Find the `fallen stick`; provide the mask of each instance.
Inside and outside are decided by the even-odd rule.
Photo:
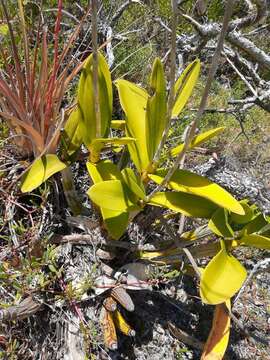
[[[204,346],[204,343],[198,340],[194,337],[190,335],[184,331],[178,328],[171,323],[169,321],[168,326],[169,332],[175,337],[182,342],[194,348],[202,351]]]
[[[37,312],[41,310],[43,306],[42,304],[37,302],[30,296],[26,298],[23,301],[16,305],[10,307],[6,309],[1,309],[0,312],[0,321],[4,322],[5,321],[17,320],[21,320],[35,314]]]

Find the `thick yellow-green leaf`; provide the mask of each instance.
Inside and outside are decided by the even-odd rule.
[[[261,229],[258,233],[259,234],[270,238],[270,221],[269,216],[267,216],[268,220],[267,220],[268,222],[269,223],[262,228]]]
[[[87,147],[90,145],[92,140],[96,138],[97,124],[97,119],[94,102],[93,72],[93,55],[90,55],[83,68],[80,79],[78,89],[78,106],[81,111],[83,120],[84,129],[83,133],[84,141]],[[100,118],[101,122],[100,126],[101,132],[98,136],[106,137],[108,133],[110,126],[112,111],[112,87],[110,71],[104,57],[99,52],[98,57],[98,81],[100,113]]]
[[[262,228],[268,224],[268,222],[266,218],[263,214],[259,214],[249,223],[243,228],[243,233],[250,234],[259,232]]]
[[[250,235],[246,235],[240,238],[239,243],[242,245],[250,246],[262,249],[270,249],[270,238],[268,237],[256,234],[252,234]]]
[[[200,285],[200,295],[204,303],[216,305],[226,301],[232,297],[241,287],[247,275],[245,268],[241,264],[236,258],[231,255],[227,253],[227,252],[223,243],[221,251],[213,257],[204,270],[202,274]]]
[[[67,166],[62,162],[60,161],[56,155],[52,154],[47,154],[38,159],[34,161],[30,168],[24,176],[22,181],[21,190],[23,192],[30,192],[38,187],[50,177],[54,174],[64,169]]]
[[[147,168],[147,167],[150,162],[150,158],[148,153],[146,133],[146,109],[148,98],[149,97],[146,91],[130,82],[121,79],[116,81],[116,85],[119,93],[120,101],[122,107],[125,113],[126,117],[126,136],[129,137],[135,138],[137,141],[128,145],[129,152],[132,159],[136,167],[139,172]]]
[[[226,127],[220,127],[218,128],[212,129],[196,136],[191,143],[189,147],[191,149],[199,145],[217,135],[222,132],[225,128]],[[170,155],[174,157],[178,155],[183,149],[184,148],[184,144],[181,144],[177,146],[170,150]]]
[[[87,169],[91,178],[92,178],[94,184],[95,183],[111,180],[120,180],[122,179],[122,175],[120,171],[115,164],[113,164],[110,160],[106,159],[101,161],[96,164],[89,162],[86,163]]]
[[[137,140],[135,138],[127,137],[123,137],[121,138],[97,138],[93,140],[90,147],[93,148],[101,149],[106,145],[115,145],[113,146],[125,145],[129,144]]]
[[[125,211],[120,211],[112,210],[100,207],[100,209],[104,222],[106,228],[113,239],[119,239],[123,234],[127,227],[128,223],[128,213]],[[92,162],[87,162],[86,166],[90,176],[94,184],[104,181],[115,180],[122,180],[122,175],[120,171],[115,164],[114,164],[109,160],[102,160],[96,164],[90,163]]]
[[[169,264],[178,263],[183,261],[183,257],[184,253],[182,247],[172,248],[163,250],[155,251],[138,251],[138,257],[142,259],[148,259],[152,261],[156,261],[160,263],[165,262],[163,263]],[[190,247],[189,249],[194,259],[201,259],[207,257],[216,255],[220,250],[220,243],[208,243],[206,244],[197,245],[194,247]]]
[[[151,260],[157,258],[157,259],[162,258],[166,258],[164,257],[172,255],[176,255],[179,257],[179,261],[182,254],[182,250],[178,248],[177,249],[173,248],[175,249],[170,249],[155,251],[139,251],[138,253],[138,257],[141,259],[146,259]]]
[[[129,215],[128,217],[128,212],[122,211],[117,211],[104,208],[101,208],[101,212],[105,225],[105,226],[109,233],[112,238],[117,240],[118,239],[122,236],[126,229],[128,225]]]
[[[148,100],[147,104],[146,125],[146,132],[147,146],[150,160],[152,160],[160,142],[162,137],[163,132],[166,126],[167,114],[166,84],[163,66],[160,59],[156,58],[153,65],[150,84],[153,94]]]
[[[141,199],[145,200],[146,198],[145,190],[143,185],[142,183],[135,174],[133,170],[129,168],[126,168],[121,171],[123,178],[124,181],[130,190]]]
[[[81,114],[78,108],[77,108],[72,111],[65,125],[61,140],[62,140],[64,155],[67,153],[68,157],[75,153],[80,147],[83,141],[82,138],[82,129],[81,131],[82,118]]]
[[[239,224],[245,224],[251,221],[254,215],[254,211],[253,207],[248,205],[246,201],[240,201],[241,205],[243,208],[245,213],[244,215],[240,215],[232,213],[231,215],[231,219],[234,223]]]
[[[228,237],[233,237],[234,233],[231,227],[228,222],[228,214],[226,210],[222,208],[219,208],[213,215],[208,224],[209,229],[217,235],[223,237],[227,238]]]
[[[190,64],[189,64],[178,79],[175,84],[175,89],[176,99],[172,112],[172,117],[177,117],[182,110],[186,104],[191,94],[193,89],[197,82],[198,77],[200,72],[200,61],[197,59]]]
[[[159,206],[168,208],[177,212],[183,213],[184,215],[193,217],[204,218],[210,218],[216,210],[217,206],[212,202],[208,200],[198,196],[181,192],[158,192],[152,196],[148,203],[151,205]]]
[[[91,155],[90,158],[91,161],[96,163],[101,160],[100,159],[100,153],[102,150],[106,145],[117,146],[123,146],[127,144],[129,144],[136,140],[136,139],[128,137],[123,137],[121,138],[98,138],[94,139],[88,147]]]
[[[124,130],[125,128],[126,123],[125,120],[112,120],[111,123],[111,128],[116,129]]]
[[[211,201],[219,206],[238,214],[244,214],[244,210],[239,202],[231,195],[224,189],[218,185],[212,182],[206,178],[186,170],[176,170],[171,179],[168,185],[171,189],[188,193],[200,196]],[[167,170],[160,169],[153,175],[149,174],[149,178],[159,184],[162,182],[167,173]]]
[[[199,240],[204,238],[209,235],[210,235],[209,229],[208,229],[207,225],[203,225],[198,227],[193,230],[187,231],[181,234],[180,238],[185,240],[192,241]]]
[[[230,332],[230,317],[229,312],[231,308],[230,300],[227,300],[226,303],[216,305],[214,313],[214,319],[213,317],[212,327],[206,343],[204,347],[202,357],[201,355],[201,360],[222,360],[226,351],[228,345]],[[227,311],[225,307],[227,307]]]
[[[121,211],[127,211],[137,206],[133,201],[132,194],[126,185],[119,180],[110,180],[108,181],[98,182],[91,187],[87,192],[88,195],[93,202],[97,205],[103,208],[112,210]]]

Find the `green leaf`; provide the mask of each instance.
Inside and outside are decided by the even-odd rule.
[[[266,216],[268,219],[268,224],[266,225],[258,231],[258,234],[261,235],[268,237],[270,237],[270,223],[269,218],[270,217]]]
[[[175,89],[176,99],[172,112],[172,117],[177,117],[182,110],[186,104],[191,94],[193,89],[197,82],[198,77],[200,72],[200,61],[197,59],[190,64],[189,64],[178,79],[175,84]]]
[[[111,180],[107,181],[99,182],[90,187],[87,193],[91,200],[97,205],[103,208],[119,211],[125,211],[133,209],[131,208],[136,208],[136,204],[133,201],[132,195],[128,187],[119,180]]]
[[[204,303],[216,305],[226,301],[232,297],[241,287],[247,275],[245,268],[241,264],[236,258],[229,254],[227,252],[223,244],[221,251],[216,255],[213,258],[208,264],[202,273],[200,285],[200,295]]]
[[[67,166],[62,162],[60,161],[56,155],[52,154],[47,154],[38,159],[34,161],[30,168],[24,176],[22,181],[21,190],[23,192],[30,192],[38,187],[50,177],[54,174],[64,169]]]
[[[241,245],[251,246],[254,247],[262,249],[266,249],[269,250],[270,248],[270,238],[261,235],[255,234],[251,234],[253,235],[246,235],[242,237],[239,241]]]
[[[92,140],[96,138],[97,122],[94,100],[93,73],[93,55],[91,54],[85,63],[81,75],[78,88],[78,106],[82,114],[84,128],[83,135],[85,144],[88,148],[92,141]],[[112,85],[110,72],[108,66],[104,57],[99,52],[98,57],[98,76],[99,100],[101,123],[101,137],[106,137],[109,131],[112,113]]]
[[[113,239],[118,239],[122,236],[126,229],[128,225],[128,221],[129,217],[127,211],[118,211],[104,208],[100,206],[100,209],[104,222],[106,228]],[[115,164],[114,164],[109,160],[102,160],[96,164],[90,163],[92,162],[87,162],[86,166],[90,176],[94,184],[99,183],[104,181],[115,180],[122,180],[122,175],[120,171]]]
[[[59,269],[58,271],[55,266],[52,264],[48,264],[48,267],[51,272],[57,274],[59,273]]]
[[[135,143],[128,144],[128,149],[130,153],[131,158],[135,165],[138,171],[141,172],[146,169],[150,161],[147,144],[146,119],[146,110],[148,98],[149,97],[145,90],[135,85],[130,82],[121,79],[115,82],[119,93],[120,101],[122,107],[125,113],[126,117],[126,136],[134,138],[137,140]]]
[[[117,146],[126,145],[136,141],[136,139],[128,137],[123,137],[121,138],[98,138],[94,139],[89,147],[91,149],[94,151],[101,151],[101,150],[104,146],[109,145]]]
[[[266,218],[263,214],[259,214],[248,224],[244,227],[242,231],[246,234],[250,234],[259,232],[262,228],[268,224],[268,222]]]
[[[168,185],[171,189],[178,191],[186,192],[192,194],[200,196],[211,201],[219,206],[227,209],[238,214],[244,214],[244,211],[240,203],[231,195],[224,189],[218,185],[212,182],[206,178],[186,170],[176,170],[172,176],[170,181]],[[159,184],[162,182],[167,173],[167,170],[160,169],[153,175],[149,174],[149,178]]]
[[[166,87],[166,83],[163,66],[160,59],[156,58],[153,65],[150,84],[153,94],[150,98],[148,98],[147,104],[146,127],[147,149],[148,147],[149,158],[152,160],[160,142],[162,137],[163,132],[166,126],[167,116],[166,118],[167,110]]]
[[[213,129],[212,129],[196,136],[191,143],[189,147],[189,149],[191,149],[199,145],[217,135],[222,132],[225,128],[226,127],[221,127]],[[177,146],[170,150],[170,155],[173,157],[177,156],[183,149],[184,148],[184,144],[181,144]]]
[[[77,107],[75,110],[73,110],[68,119],[65,125],[64,130],[61,137],[63,150],[64,151],[64,155],[67,154],[69,158],[70,157],[79,149],[83,141],[81,125],[82,123],[82,119],[80,111]]]
[[[208,200],[201,197],[190,194],[179,192],[158,192],[152,196],[148,203],[148,204],[158,206],[165,207],[178,212],[182,213],[187,216],[202,218],[210,218],[217,208],[217,206],[212,202]]]
[[[123,137],[121,138],[98,138],[94,139],[90,145],[88,147],[91,155],[90,158],[92,162],[96,163],[101,160],[100,159],[100,153],[103,148],[107,145],[116,146],[114,147],[123,146],[129,144],[135,141],[136,141],[136,139],[128,137]]]
[[[123,179],[126,184],[131,191],[141,199],[146,200],[146,196],[144,187],[142,183],[135,174],[133,170],[129,168],[126,168],[121,171]]]
[[[86,164],[88,172],[94,183],[95,184],[99,182],[111,180],[120,180],[122,179],[122,175],[120,171],[115,164],[114,164],[109,160],[106,159],[99,162],[95,164],[88,162]]]
[[[213,215],[208,224],[209,229],[214,233],[219,236],[227,238],[228,237],[233,237],[234,233],[231,227],[228,222],[228,213],[225,209],[221,208],[216,211]]]
[[[241,224],[239,225],[245,224],[251,221],[254,216],[254,207],[248,205],[246,200],[241,200],[243,201],[240,201],[242,207],[245,213],[244,215],[240,215],[232,213],[230,218],[232,219],[230,220],[237,224]]]
[[[117,211],[104,208],[101,208],[101,212],[105,225],[105,226],[109,233],[112,238],[117,240],[121,237],[127,228],[128,224],[129,218],[128,212],[122,211]]]

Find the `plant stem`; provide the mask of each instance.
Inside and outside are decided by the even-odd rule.
[[[99,96],[98,75],[98,52],[97,31],[97,0],[92,0],[92,14],[91,18],[92,24],[92,40],[93,62],[93,80],[94,98],[94,102],[96,118],[96,138],[100,138],[101,136],[101,120],[99,102]]]
[[[83,208],[74,185],[73,176],[70,167],[66,167],[65,169],[61,171],[62,179],[62,183],[64,191],[65,196],[69,207],[74,215],[80,215],[82,212]]]

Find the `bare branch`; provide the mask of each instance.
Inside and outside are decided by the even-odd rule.
[[[233,304],[234,308],[237,302],[243,294],[247,286],[251,281],[253,277],[257,272],[261,271],[265,271],[269,270],[270,264],[270,258],[267,258],[262,260],[257,263],[249,274],[237,295]]]
[[[253,94],[256,98],[258,96],[257,92],[247,80],[244,76],[237,68],[234,64],[228,57],[225,53],[224,55],[227,61],[238,75],[243,82],[245,83],[248,88]]]
[[[266,18],[267,14],[267,5],[266,0],[253,0],[252,2],[255,4],[256,8],[256,12],[251,13],[244,17],[235,20],[230,22],[229,29],[229,30],[233,30],[242,28],[250,26],[261,22]],[[249,4],[249,12],[253,9],[253,6],[250,6],[252,4]]]
[[[123,13],[128,7],[130,5],[135,3],[143,5],[141,1],[139,0],[128,0],[122,4],[115,13],[110,22],[110,25],[112,28],[119,19]]]
[[[30,295],[18,304],[10,307],[6,309],[1,309],[0,312],[0,320],[3,321],[21,320],[30,316],[34,314],[42,309],[42,304],[35,301],[33,299]]]
[[[270,71],[270,56],[263,51],[259,48],[251,41],[245,38],[241,33],[231,29],[226,36],[226,40],[236,47],[240,50],[246,53],[247,56],[253,61],[258,63],[262,67]],[[204,38],[210,39],[214,38],[218,36],[220,32],[220,25],[217,23],[211,23],[203,25],[198,22],[188,15],[186,14],[182,14],[183,17],[194,26],[195,29],[201,37],[206,37]]]
[[[251,41],[247,39],[238,32],[234,31],[227,34],[227,39],[231,44],[235,46],[240,50],[246,53],[247,56],[253,61],[258,63],[259,65],[267,70],[270,70],[270,56],[260,49]]]

